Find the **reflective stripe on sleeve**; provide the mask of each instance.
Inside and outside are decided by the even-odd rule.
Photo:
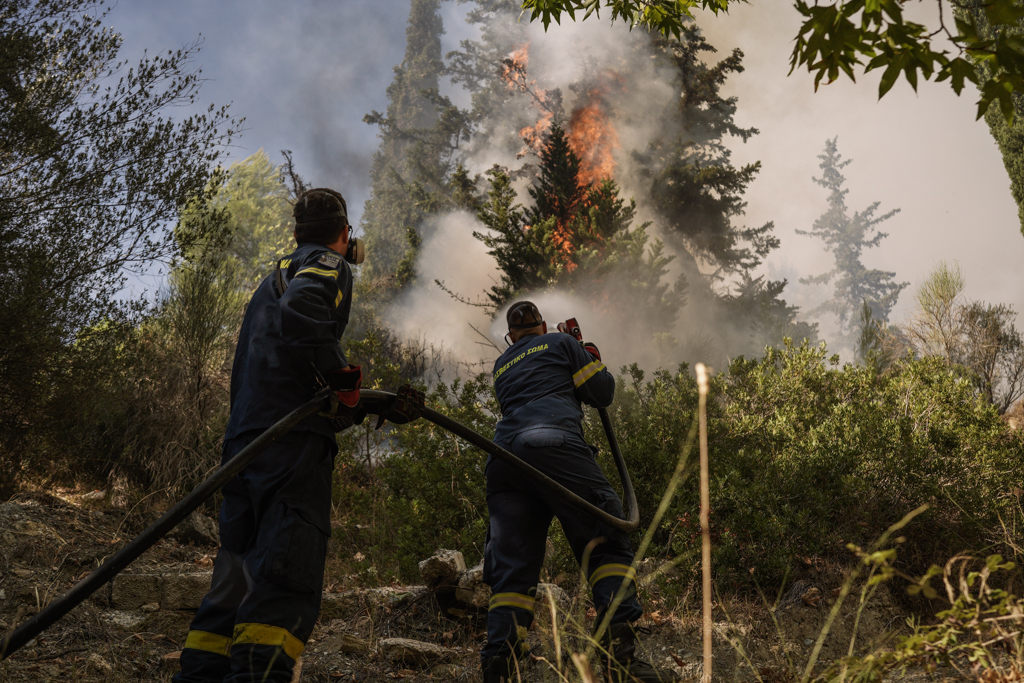
[[[575,386],[578,387],[600,371],[604,370],[606,366],[601,361],[595,360],[585,366],[573,375],[573,381]]]
[[[634,568],[629,565],[614,563],[610,563],[598,567],[591,575],[588,582],[592,587],[600,580],[611,577],[625,577],[635,582],[636,580],[636,572]]]
[[[190,630],[188,634],[183,647],[185,648],[218,654],[226,657],[230,655],[230,648],[232,644],[232,639],[228,637],[215,634],[208,632],[196,630]]]
[[[335,308],[340,304],[343,298],[343,292],[339,291],[334,304]]]
[[[535,609],[535,598],[529,595],[514,593],[499,593],[492,596],[489,603],[489,611],[501,607],[512,607],[526,610],[533,613]]]
[[[333,270],[329,270],[311,267],[310,268],[306,268],[297,272],[296,276],[302,275],[308,273],[316,274],[334,279],[336,279],[339,271]]]
[[[298,660],[305,647],[301,641],[285,629],[279,627],[257,623],[243,623],[235,625],[233,645],[251,644],[256,645],[267,645],[281,647],[286,655],[293,660]]]

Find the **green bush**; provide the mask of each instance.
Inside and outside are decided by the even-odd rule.
[[[487,521],[484,470],[487,454],[424,419],[381,433],[372,432],[374,418],[345,434],[341,443],[342,467],[336,470],[341,482],[335,493],[358,507],[349,516],[348,529],[358,524],[369,532],[358,536],[359,551],[372,558],[379,566],[396,567],[403,580],[417,580],[417,563],[439,548],[460,549],[471,566],[482,557]],[[439,384],[428,396],[427,405],[491,439],[498,409],[488,375],[481,375],[468,381],[455,380],[451,385]],[[359,484],[380,487],[369,493]]]
[[[716,580],[721,588],[778,585],[795,566],[848,562],[847,542],[863,545],[924,502],[932,507],[903,531],[907,540],[900,553],[901,570],[915,574],[961,550],[1004,552],[1000,521],[1016,501],[1012,492],[1024,479],[1024,440],[979,396],[965,373],[938,359],[900,359],[884,374],[839,362],[824,346],[803,345],[768,350],[760,360],[736,359],[726,374],[714,376],[708,401],[713,543]],[[363,554],[371,547],[382,565],[396,566],[403,579],[416,579],[416,563],[441,546],[461,549],[471,564],[481,556],[487,516],[483,472],[486,455],[422,419],[383,435],[354,429],[341,448],[350,465],[348,481],[379,488],[357,503],[354,489],[339,498],[371,513],[378,532],[360,541]],[[643,523],[652,519],[692,427],[698,400],[696,383],[684,363],[676,372],[658,371],[648,378],[635,366],[624,368],[610,414],[635,487]],[[662,560],[687,555],[680,568],[696,577],[700,539],[696,447],[690,453],[691,475],[683,482],[647,553]],[[498,412],[489,378],[482,375],[473,380],[437,386],[427,403],[489,437]],[[597,413],[587,408],[584,427],[587,440],[601,448],[599,459],[614,486],[619,484]],[[552,532],[556,572],[575,566],[556,525]]]
[[[885,375],[850,365],[839,367],[838,356],[827,357],[826,347],[804,345],[768,350],[761,360],[736,359],[727,376],[714,378],[709,403],[709,428],[713,541],[717,578],[735,586],[751,575],[761,583],[777,583],[801,558],[845,561],[847,542],[864,543],[923,502],[933,507],[907,530],[908,543],[901,555],[908,569],[920,570],[955,551],[997,545],[999,522],[1024,474],[1024,439],[1001,421],[993,408],[979,398],[966,374],[937,359],[901,360]],[[677,373],[658,372],[646,384],[639,369],[630,368],[611,412],[637,491],[642,519],[650,519],[680,453],[697,404],[696,384],[682,365]],[[696,476],[683,486],[655,540],[654,552],[668,558],[699,547],[699,495]],[[588,421],[588,439],[603,444],[599,423]],[[611,460],[605,456],[604,469],[611,471]]]

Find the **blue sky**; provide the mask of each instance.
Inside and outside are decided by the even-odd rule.
[[[281,162],[280,149],[293,150],[298,172],[315,185],[342,188],[357,219],[368,196],[369,168],[376,145],[376,130],[360,120],[369,110],[386,108],[386,87],[403,55],[408,2],[401,0],[348,0],[339,3],[322,0],[284,3],[261,0],[181,0],[146,2],[122,0],[108,15],[108,23],[124,36],[121,58],[134,62],[144,53],[178,48],[201,37],[203,42],[195,63],[207,80],[199,96],[203,103],[228,104],[234,117],[245,117],[244,131],[229,152],[234,161],[263,148],[275,163]]]

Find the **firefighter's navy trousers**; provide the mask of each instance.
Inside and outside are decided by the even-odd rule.
[[[330,525],[331,475],[337,447],[333,439],[311,432],[292,432],[277,441],[223,487],[224,500],[220,513],[221,546],[214,563],[212,584],[194,619],[181,656],[181,672],[173,678],[174,683],[245,682],[290,682],[293,667],[312,631],[320,609],[323,576]],[[224,443],[223,462],[227,462],[261,432],[252,430]]]
[[[536,587],[539,580],[549,527],[553,516],[558,518],[574,554],[591,586],[595,608],[600,612],[609,605],[626,581],[626,598],[614,612],[612,623],[631,622],[642,616],[642,608],[635,595],[634,573],[630,566],[634,557],[627,535],[591,517],[537,484],[503,461],[492,458],[487,467],[487,500],[490,523],[489,537],[485,546],[484,579],[492,589],[487,622],[488,640],[481,652],[483,661],[495,656],[511,657],[513,652],[519,655],[517,626],[528,628],[533,620]],[[623,517],[621,502],[605,477],[590,448],[579,434],[556,428],[539,427],[520,432],[500,445],[589,502],[618,517]]]

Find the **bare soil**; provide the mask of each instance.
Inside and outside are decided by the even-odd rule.
[[[424,589],[395,587],[387,600],[364,598],[328,601],[302,659],[300,681],[479,681],[479,650],[485,640],[485,613],[455,606]],[[153,520],[126,510],[93,508],[79,497],[24,493],[0,505],[0,633],[14,628],[88,574]],[[192,611],[165,609],[154,603],[132,610],[113,609],[109,592],[101,591],[0,665],[0,681],[41,683],[51,681],[168,681],[177,670],[177,659],[192,617]],[[784,683],[799,678],[827,615],[843,576],[798,582],[774,609],[759,601],[729,600],[715,607],[714,680],[720,681],[762,680],[766,683]],[[699,599],[667,599],[648,589],[648,613],[639,624],[651,631],[642,641],[643,655],[654,664],[698,681],[702,670]],[[570,652],[585,649],[583,634],[594,614],[584,595],[569,595],[553,616],[542,609],[528,638],[533,656],[524,666],[523,681],[557,681],[556,669],[571,670]],[[872,648],[903,627],[907,615],[885,594],[857,614],[856,600],[844,607],[823,647],[820,662],[828,663],[846,654],[857,625],[856,651]],[[165,538],[125,570],[131,573],[208,572],[216,547],[187,545]],[[403,654],[397,637],[440,646],[428,655]],[[346,577],[329,575],[325,583],[333,593],[346,590]],[[933,679],[944,679],[940,670]]]

